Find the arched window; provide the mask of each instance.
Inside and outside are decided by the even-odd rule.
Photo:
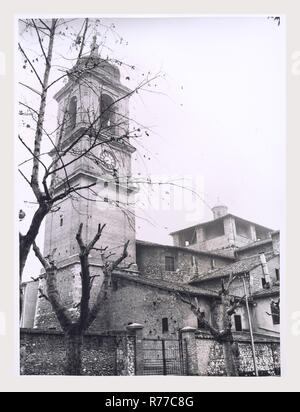
[[[76,125],[77,109],[77,100],[76,96],[73,96],[70,101],[69,106],[69,130],[70,130],[74,129]]]
[[[100,120],[101,128],[106,129],[112,131],[112,129],[114,125],[114,117],[115,119],[114,113],[115,109],[114,105],[114,101],[110,96],[106,94],[102,94],[100,100]]]

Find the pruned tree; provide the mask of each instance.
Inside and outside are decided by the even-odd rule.
[[[122,254],[116,259],[112,260],[112,255],[106,255],[106,248],[95,248],[96,243],[100,240],[105,225],[99,225],[97,233],[89,243],[85,244],[82,238],[82,232],[83,224],[80,224],[76,237],[79,248],[79,255],[81,267],[81,299],[78,305],[79,313],[78,317],[74,319],[70,314],[61,297],[57,278],[58,270],[53,256],[44,257],[34,241],[33,248],[35,253],[45,270],[45,274],[35,280],[45,279],[46,290],[39,288],[40,298],[45,299],[50,303],[53,310],[65,335],[66,355],[66,364],[65,371],[66,375],[72,375],[77,376],[82,374],[82,350],[84,334],[92,325],[108,297],[111,284],[111,278],[114,271],[125,260],[128,255],[127,251],[129,242],[125,243]],[[89,255],[94,248],[102,255],[102,269],[104,277],[101,286],[98,291],[95,301],[91,303],[91,291],[95,277],[90,274]]]
[[[215,325],[206,319],[204,316],[197,298],[192,299],[189,294],[178,294],[178,297],[185,303],[190,305],[192,311],[199,321],[199,326],[209,331],[216,342],[222,345],[224,353],[225,364],[225,368],[227,376],[238,376],[237,359],[238,355],[238,351],[232,332],[232,316],[235,312],[242,304],[246,297],[236,298],[230,294],[230,288],[236,277],[231,275],[229,280],[226,285],[224,280],[222,280],[222,288],[219,294],[221,301],[219,304],[220,311],[219,316],[220,325]]]

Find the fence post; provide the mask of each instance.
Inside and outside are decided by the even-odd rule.
[[[182,339],[186,344],[186,348],[187,354],[186,352],[187,362],[187,374],[190,375],[199,375],[198,368],[198,361],[197,350],[195,334],[196,329],[188,326],[181,329],[181,333]],[[185,346],[184,344],[183,347]]]
[[[142,375],[143,373],[143,341],[142,343],[143,335],[143,330],[144,326],[140,324],[136,323],[132,323],[126,327],[129,332],[134,335],[135,335],[135,375]]]

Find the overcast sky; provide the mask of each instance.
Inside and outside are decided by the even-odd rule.
[[[134,173],[150,176],[155,181],[170,181],[196,190],[197,196],[185,189],[182,194],[177,187],[175,200],[171,188],[164,185],[148,193],[146,188],[142,187],[139,197],[140,205],[144,204],[146,210],[136,213],[148,219],[139,219],[137,223],[137,238],[163,243],[171,243],[168,232],[213,218],[209,207],[220,201],[228,206],[231,213],[274,229],[282,228],[285,193],[285,24],[283,18],[280,25],[266,17],[202,17],[198,18],[117,18],[106,20],[107,25],[114,21],[117,30],[128,43],[125,47],[116,46],[113,50],[102,50],[103,56],[110,54],[134,64],[138,72],[165,73],[164,77],[146,94],[132,98],[130,115],[151,128],[152,133],[141,142],[137,142],[137,154],[133,156]],[[25,271],[27,277],[39,268],[32,256]],[[56,105],[52,102],[53,118],[56,118]],[[123,79],[129,74],[126,70],[123,73]],[[150,193],[152,205],[148,203]]]

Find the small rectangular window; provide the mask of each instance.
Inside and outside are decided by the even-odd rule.
[[[211,258],[211,269],[215,269],[215,259],[213,258]]]
[[[167,333],[169,331],[168,318],[163,318],[162,321],[162,333]]]
[[[280,269],[275,269],[276,281],[280,281]]]
[[[234,317],[235,325],[235,329],[238,333],[239,332],[243,331],[242,323],[242,319],[240,315],[235,315]]]
[[[264,278],[262,278],[262,285],[263,289],[266,289],[267,285],[266,279]]]
[[[175,270],[175,258],[173,257],[166,256],[165,259],[165,270],[167,271],[174,272]]]
[[[109,202],[109,199],[106,197],[104,197],[104,202],[107,203]]]
[[[193,268],[194,264],[194,257],[195,256],[191,255],[191,265]]]
[[[104,188],[107,188],[108,186],[108,182],[104,182]]]
[[[62,228],[63,224],[63,216],[60,216],[60,225]]]

